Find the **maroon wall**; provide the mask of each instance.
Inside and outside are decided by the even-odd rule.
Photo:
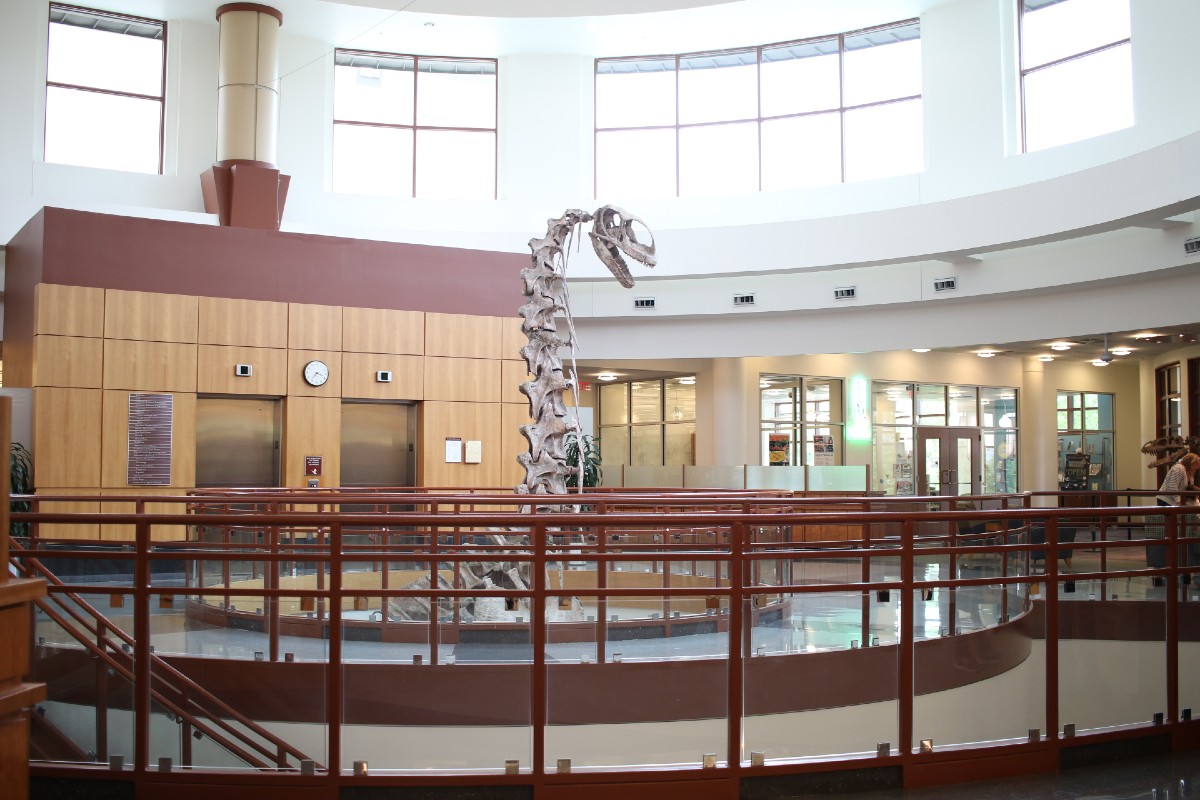
[[[30,387],[32,380],[33,307],[35,285],[41,281],[44,253],[45,209],[28,221],[7,245],[5,255],[4,315],[3,347],[5,385],[11,387]]]
[[[95,213],[46,207],[26,227],[9,248],[13,248],[28,231],[34,239],[40,230],[43,252],[40,281],[47,283],[191,295],[371,308],[383,308],[494,316],[515,316],[522,299],[519,271],[530,262],[528,255],[226,227]]]

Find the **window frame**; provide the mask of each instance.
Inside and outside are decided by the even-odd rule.
[[[915,26],[920,41],[921,19],[916,17],[856,30],[751,46],[668,54],[598,58],[594,60],[593,89],[593,154],[598,153],[601,134],[629,131],[673,130],[675,142],[675,179],[674,196],[679,198],[682,183],[680,133],[684,129],[711,128],[723,125],[754,123],[757,129],[758,150],[757,191],[763,192],[763,123],[768,122],[836,114],[838,119],[839,141],[839,184],[847,183],[846,115],[855,111],[923,100],[923,93],[848,105],[845,101],[845,77],[846,39]],[[838,106],[783,114],[764,115],[762,97],[763,50],[812,45],[837,40],[838,70]],[[754,51],[756,74],[755,81],[757,113],[755,117],[684,123],[680,121],[680,65],[684,60],[744,53]],[[647,62],[663,62],[673,60],[674,88],[674,124],[629,125],[602,127],[598,124],[599,92],[595,91],[603,64]],[[601,167],[598,158],[593,158],[593,197],[598,196]]]
[[[334,113],[331,120],[332,130],[336,135],[337,125],[411,131],[413,137],[411,175],[411,185],[407,194],[390,196],[413,199],[420,199],[417,193],[418,177],[418,132],[446,132],[491,133],[493,137],[493,166],[491,199],[498,199],[499,147],[499,58],[425,55],[366,50],[351,48],[335,48],[334,53],[334,70],[341,66],[356,66],[352,64],[339,64],[338,59],[343,56],[395,60],[413,60],[413,71],[412,124],[396,123],[385,123],[348,119],[339,119]],[[483,62],[492,64],[495,79],[493,108],[494,114],[492,128],[434,125],[421,125],[418,119],[421,63],[426,61],[447,62]],[[336,175],[337,165],[332,164],[332,174]],[[336,109],[336,96],[332,107]]]
[[[1013,0],[1016,6],[1017,16],[1017,53],[1020,135],[1021,153],[1029,153],[1027,135],[1026,80],[1027,76],[1052,69],[1062,65],[1126,45],[1132,46],[1132,34],[1128,37],[1081,51],[1026,69],[1024,65],[1024,30],[1025,0]],[[1057,0],[1051,0],[1051,4]]]
[[[65,3],[52,2],[48,4],[47,17],[47,56],[45,65],[43,102],[48,103],[49,90],[53,88],[141,100],[153,101],[159,103],[158,147],[157,170],[154,174],[163,175],[165,159],[165,141],[168,45],[168,22],[161,20]],[[162,42],[162,56],[159,73],[159,94],[155,96],[50,80],[49,37],[50,25],[67,23],[54,21],[53,17],[56,10],[64,11],[158,27],[162,33],[159,38]],[[42,157],[44,162],[48,121],[43,114],[42,145]],[[106,169],[111,167],[94,167]]]
[[[1068,449],[1065,439],[1077,436],[1079,447],[1085,447],[1089,436],[1107,436],[1112,443],[1112,450],[1105,461],[1095,462],[1107,467],[1096,491],[1112,491],[1115,487],[1116,448],[1117,400],[1116,393],[1086,390],[1058,389],[1056,393],[1056,415],[1057,469],[1060,476],[1064,473],[1066,456]],[[1087,423],[1087,412],[1094,409],[1098,417],[1105,403],[1100,398],[1106,398],[1109,406],[1109,427],[1099,427],[1099,418],[1096,427],[1089,427]],[[1067,428],[1058,426],[1057,414],[1066,412]],[[1088,396],[1094,396],[1097,402],[1094,406],[1088,404]],[[1072,420],[1078,414],[1079,427],[1074,427]],[[1059,404],[1065,396],[1067,406],[1060,408]]]
[[[815,453],[810,452],[814,435],[832,435],[834,439],[834,459],[836,467],[844,465],[846,443],[845,379],[840,377],[775,373],[760,373],[758,405],[760,452],[759,465],[770,466],[769,433],[788,433],[790,438],[786,466],[815,467]],[[838,385],[838,401],[835,410],[833,398],[816,401],[809,399],[810,383],[814,385]],[[788,417],[766,418],[761,411],[770,402],[778,410],[783,406],[791,410]],[[819,413],[810,414],[810,406],[814,404],[828,404],[828,420],[818,419]],[[768,400],[768,393],[787,388],[794,394],[786,401],[775,400],[772,394]],[[829,434],[815,434],[816,429],[827,429]]]
[[[602,384],[601,389],[623,388],[625,416],[625,422],[604,424],[605,413],[603,408],[605,392],[600,392],[596,403],[597,435],[601,443],[602,454],[605,430],[623,429],[625,450],[621,463],[628,466],[678,466],[674,464],[666,464],[668,431],[670,426],[692,426],[693,436],[697,422],[695,414],[691,417],[682,416],[677,419],[667,410],[668,400],[668,383],[673,382],[690,386],[695,393],[695,374],[682,374],[673,376],[622,381]],[[658,420],[633,421],[632,393],[634,384],[658,383]],[[657,427],[660,458],[658,465],[632,464],[634,429],[647,430]],[[683,466],[695,466],[695,451],[693,446],[690,463]],[[684,384],[681,379],[690,379],[691,383]]]

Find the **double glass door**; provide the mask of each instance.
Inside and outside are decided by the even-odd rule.
[[[918,473],[920,482],[918,493],[927,496],[950,496],[979,494],[981,490],[981,463],[979,449],[979,430],[974,428],[919,428],[917,434]]]

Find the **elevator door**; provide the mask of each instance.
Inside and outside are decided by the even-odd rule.
[[[407,487],[415,485],[415,433],[416,415],[414,405],[399,403],[344,402],[342,406],[341,433],[341,485],[347,487]]]
[[[280,401],[276,399],[229,397],[199,397],[196,403],[196,487],[278,487],[280,478]]]
[[[980,457],[978,449],[979,430],[970,428],[927,428],[918,430],[917,448],[919,462],[920,494],[930,496],[938,495],[950,496],[979,494],[981,489],[980,476]]]

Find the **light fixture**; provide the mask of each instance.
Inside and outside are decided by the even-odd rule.
[[[1127,356],[1132,352],[1131,348],[1125,347],[1114,347],[1110,352],[1115,356]]]
[[[1054,342],[1049,345],[1051,350],[1060,351],[1066,351],[1071,349],[1071,343],[1063,342]]]
[[[1052,362],[1055,358],[1052,356],[1047,354],[1044,354],[1037,356],[1037,360],[1044,362]]]
[[[998,354],[995,352],[997,351],[985,350],[976,353],[977,356],[983,358],[989,358],[993,357]]]
[[[686,376],[679,379],[679,383],[682,385],[694,385],[696,382],[696,378],[693,376]]]
[[[1134,340],[1144,340],[1157,338],[1161,335],[1154,332],[1142,332],[1134,335]]]
[[[1108,334],[1104,333],[1104,349],[1100,357],[1091,363],[1095,366],[1106,366],[1113,360],[1113,356],[1109,349],[1108,342]]]
[[[766,389],[770,387],[771,383],[765,380],[761,380],[759,384],[759,389]]]
[[[912,352],[917,353],[925,353],[930,352],[930,348],[912,348]]]
[[[673,420],[679,421],[683,419],[683,413],[679,406],[675,406],[673,410],[671,415]]]
[[[618,377],[615,373],[609,372],[602,372],[597,374],[597,379],[601,381],[609,382],[613,381]]]

